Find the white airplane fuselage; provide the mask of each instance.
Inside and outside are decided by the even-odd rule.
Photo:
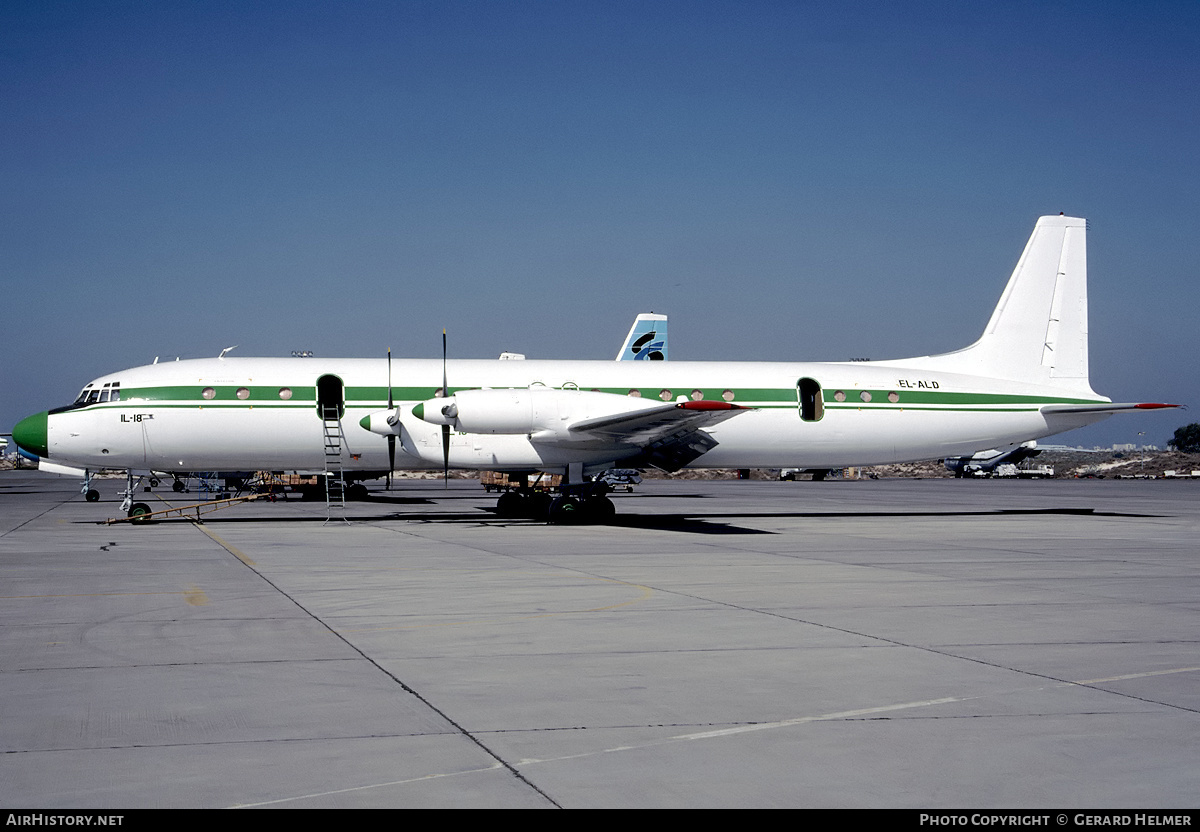
[[[634,390],[645,401],[692,399],[727,401],[753,409],[706,430],[719,444],[690,464],[694,467],[836,467],[908,461],[975,451],[981,446],[1038,438],[1095,421],[1109,414],[1044,415],[1039,409],[1046,404],[1108,401],[1100,397],[1064,396],[1063,390],[873,363],[608,362],[604,361],[476,361],[448,361],[450,392],[465,388],[525,388],[542,385],[560,390],[569,403],[573,388],[627,396]],[[165,471],[234,470],[320,470],[324,464],[323,425],[316,398],[317,378],[333,375],[344,387],[345,471],[383,471],[389,467],[385,439],[361,426],[362,418],[386,409],[388,368],[384,359],[227,358],[191,360],[143,366],[94,380],[93,388],[118,381],[122,399],[51,413],[47,420],[46,457],[85,468],[126,468]],[[561,470],[569,461],[601,466],[632,454],[535,442],[527,435],[466,434],[451,432],[449,463],[460,468]],[[443,454],[440,428],[413,416],[411,407],[440,393],[443,368],[440,360],[393,361],[393,391],[401,420],[396,467],[441,469]],[[802,378],[819,383],[824,413],[817,420],[802,420],[797,387]]]

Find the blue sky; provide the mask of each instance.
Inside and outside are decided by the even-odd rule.
[[[17,2],[0,0],[0,285],[7,313],[0,337],[6,355],[0,429],[35,411],[66,403],[94,376],[154,360],[209,356],[234,343],[237,355],[285,355],[302,348],[323,356],[438,356],[445,326],[452,357],[491,357],[506,349],[541,358],[611,358],[637,311],[670,314],[673,359],[766,360],[892,358],[956,349],[978,337],[1039,215],[1063,213],[1089,218],[1092,386],[1115,400],[1195,401],[1200,379],[1194,356],[1200,214],[1200,3],[986,2],[821,4],[796,2]],[[1164,440],[1193,413],[1117,416],[1064,438],[1085,444]]]

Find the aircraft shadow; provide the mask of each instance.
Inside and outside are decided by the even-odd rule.
[[[929,517],[952,518],[1016,517],[1035,515],[1065,515],[1104,518],[1156,518],[1164,515],[1125,512],[1097,511],[1091,508],[1061,507],[1056,508],[901,511],[741,512],[731,513],[721,512],[700,516],[682,513],[646,514],[628,513],[618,514],[606,524],[610,527],[714,535],[773,535],[781,532],[738,525],[738,521],[785,519],[842,519],[925,518]],[[352,504],[344,518],[351,523],[400,522],[408,523],[485,525],[496,528],[542,526],[544,521],[531,519],[499,517],[491,507],[461,512],[395,511],[370,514],[355,512],[354,505],[365,508],[368,502],[391,502],[408,505],[430,504],[434,501],[419,498],[401,498],[390,500],[373,500]],[[202,522],[218,525],[252,523],[296,523],[323,524],[340,522],[341,516],[328,518],[320,512],[303,516],[273,517],[259,515],[254,517],[204,515]],[[194,523],[195,518],[175,516],[150,520],[147,524]],[[99,521],[78,521],[86,524]]]

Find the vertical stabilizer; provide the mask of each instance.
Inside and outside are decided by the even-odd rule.
[[[1092,394],[1089,380],[1088,357],[1086,227],[1085,219],[1061,216],[1041,217],[979,341],[963,350],[926,359],[927,365],[948,371],[1064,387],[1084,394]]]
[[[615,360],[667,360],[667,315],[643,313],[638,315]]]

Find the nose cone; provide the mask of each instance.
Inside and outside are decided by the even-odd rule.
[[[48,411],[43,412],[27,417],[16,424],[13,430],[13,439],[20,448],[28,452],[44,458],[49,456],[47,445],[47,433]]]
[[[389,418],[392,414],[392,411],[379,411],[363,417],[359,423],[364,429],[382,436],[394,436],[400,434],[400,428],[396,425],[391,424]]]

